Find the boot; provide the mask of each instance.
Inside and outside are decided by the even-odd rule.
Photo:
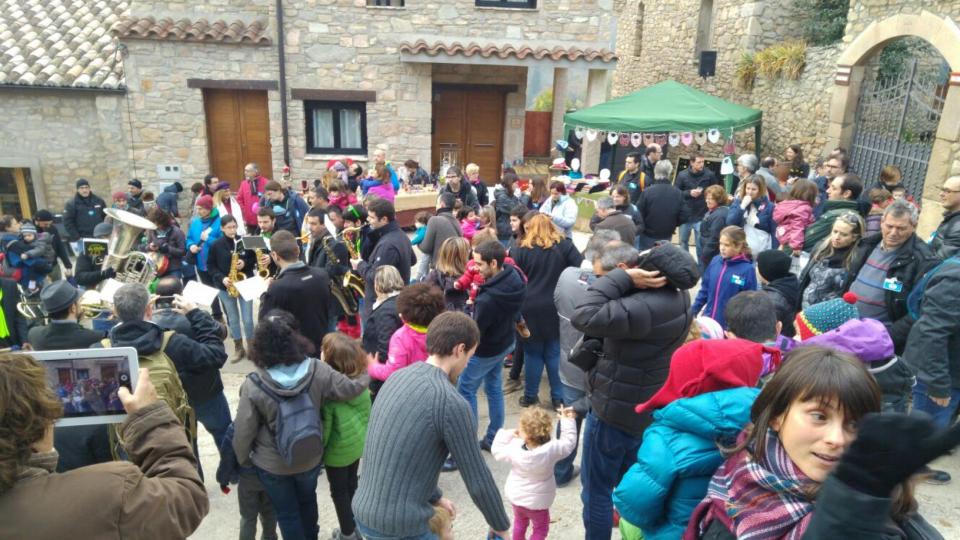
[[[247,357],[242,338],[240,339],[234,339],[235,357],[231,359],[231,363],[237,363]]]

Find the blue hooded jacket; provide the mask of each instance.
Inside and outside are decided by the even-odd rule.
[[[776,231],[777,225],[773,218],[773,213],[776,205],[766,197],[762,197],[751,202],[750,206],[752,206],[757,210],[758,220],[757,229],[767,232],[771,237],[771,249],[776,249],[779,245],[776,235]],[[746,220],[746,211],[741,208],[741,198],[737,197],[730,205],[726,220],[727,225],[733,225],[744,227]]]
[[[613,502],[622,517],[642,530],[645,540],[675,540],[681,537],[695,508],[705,497],[710,479],[724,460],[717,444],[732,445],[742,429],[749,421],[751,408],[760,390],[756,388],[739,387],[676,400],[653,414],[654,421],[645,431],[635,464],[631,466],[613,493]]]
[[[197,215],[191,220],[186,237],[187,248],[193,245],[200,245],[200,250],[196,255],[196,266],[202,271],[207,271],[207,261],[210,247],[216,240],[222,236],[220,220],[221,218],[217,209],[213,209],[210,215],[206,218],[201,218]],[[210,228],[210,233],[205,241],[201,243],[201,236],[204,230]]]
[[[704,271],[702,276],[701,285],[693,306],[693,313],[698,314],[703,307],[704,315],[713,319],[726,330],[724,311],[726,304],[730,299],[741,291],[758,289],[756,275],[753,261],[743,254],[727,259],[717,254]]]

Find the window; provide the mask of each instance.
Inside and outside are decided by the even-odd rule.
[[[366,0],[366,4],[369,8],[371,6],[380,7],[404,7],[404,0]]]
[[[480,7],[490,7],[513,8],[526,8],[533,9],[537,7],[537,3],[536,0],[475,0],[475,6]]]
[[[305,101],[307,153],[332,153],[362,155],[367,153],[366,102]]]

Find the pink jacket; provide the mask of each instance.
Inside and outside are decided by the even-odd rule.
[[[343,210],[349,205],[356,204],[357,200],[355,194],[351,193],[339,193],[336,195],[330,195],[328,200],[330,205],[335,206]]]
[[[804,242],[804,234],[805,228],[814,222],[813,209],[809,202],[798,200],[787,200],[776,204],[773,214],[773,219],[777,225],[776,232],[776,237],[781,245],[787,245],[796,250],[802,249]]]
[[[385,381],[393,372],[417,362],[425,361],[427,357],[426,346],[426,329],[418,330],[405,323],[391,335],[388,347],[388,360],[384,363],[373,363],[368,366],[368,374],[374,379]]]
[[[464,219],[460,221],[461,228],[464,238],[468,240],[468,241],[472,240],[477,231],[479,224],[479,218],[474,219],[476,220],[471,221],[468,219]]]
[[[389,183],[374,186],[369,189],[367,193],[369,195],[374,195],[378,197],[390,201],[392,204],[395,200],[396,193],[393,188],[392,184],[388,182]]]
[[[261,175],[256,178],[256,189],[257,193],[252,193],[250,181],[244,180],[240,185],[236,192],[236,199],[240,206],[243,220],[246,225],[256,227],[257,223],[257,218],[256,213],[253,209],[254,205],[258,204],[265,186],[270,181]]]
[[[504,491],[508,499],[512,504],[533,510],[548,509],[554,500],[556,492],[556,483],[554,475],[554,467],[557,462],[566,457],[573,451],[577,443],[576,423],[574,419],[562,418],[560,422],[561,428],[561,437],[531,450],[524,449],[524,440],[516,436],[514,430],[500,429],[492,443],[491,452],[496,460],[510,462],[511,470],[507,478]]]

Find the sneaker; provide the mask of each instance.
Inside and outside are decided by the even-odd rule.
[[[530,406],[534,406],[539,404],[539,399],[535,397],[533,398],[528,398],[525,394],[519,398],[519,406],[525,408]]]
[[[504,359],[503,366],[506,369],[512,368],[513,364],[513,356],[514,355],[510,354]]]
[[[454,458],[448,457],[445,461],[442,466],[442,472],[450,472],[458,470],[458,465]]]
[[[485,439],[481,439],[479,442],[480,449],[484,451],[491,452],[491,443],[489,442]]]
[[[948,472],[942,470],[928,469],[921,474],[925,483],[933,485],[944,485],[950,483],[952,478]]]
[[[558,488],[567,486],[575,479],[579,476],[580,472],[580,466],[574,465],[569,479],[561,483],[557,483]]]
[[[359,533],[355,530],[351,535],[344,535],[339,528],[335,528],[332,532],[330,540],[363,540]]]
[[[513,379],[509,378],[504,382],[503,389],[504,394],[510,394],[518,391],[522,389],[523,385],[519,379]]]

